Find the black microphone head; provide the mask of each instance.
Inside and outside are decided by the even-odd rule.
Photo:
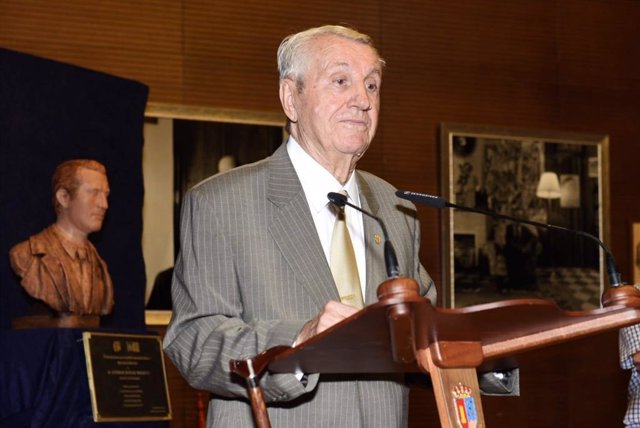
[[[334,192],[330,192],[327,196],[330,202],[334,204],[339,207],[344,207],[347,201],[347,196],[343,194]]]
[[[447,202],[444,198],[437,196],[426,194],[408,191],[397,190],[395,193],[397,197],[404,199],[417,203],[424,204],[431,207],[436,208],[444,208],[447,206]]]

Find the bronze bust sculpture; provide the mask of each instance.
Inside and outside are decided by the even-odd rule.
[[[57,221],[39,233],[16,245],[10,251],[11,267],[21,279],[21,284],[28,294],[45,304],[56,317],[72,316],[87,317],[96,320],[102,315],[109,314],[114,304],[112,283],[106,264],[88,238],[89,234],[100,230],[108,207],[109,188],[105,166],[94,160],[68,160],[57,166],[52,179],[53,201],[57,217]]]

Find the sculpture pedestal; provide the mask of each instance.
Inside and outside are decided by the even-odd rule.
[[[70,328],[97,329],[100,325],[100,317],[97,315],[85,315],[61,314],[56,316],[52,315],[33,315],[15,318],[11,321],[12,329],[17,330],[23,329],[46,328]]]

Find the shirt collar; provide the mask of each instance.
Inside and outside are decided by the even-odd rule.
[[[87,247],[85,243],[85,245],[74,242],[67,237],[64,231],[62,231],[58,225],[54,223],[53,226],[53,231],[58,237],[61,244],[68,256],[72,259],[82,259],[86,258],[87,251]]]
[[[326,194],[332,192],[339,192],[346,189],[350,202],[360,207],[357,183],[353,172],[344,186],[327,170],[304,150],[294,138],[290,135],[287,145],[288,153],[306,196],[310,208],[315,212],[319,212],[325,208],[329,202]]]

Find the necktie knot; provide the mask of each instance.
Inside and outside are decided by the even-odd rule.
[[[83,247],[78,247],[76,250],[76,254],[78,259],[82,261],[86,260],[87,258],[87,250]]]
[[[346,205],[339,205],[335,203],[329,203],[329,207],[331,212],[335,215],[337,219],[341,219],[344,220],[345,218],[345,209]],[[347,191],[343,189],[342,191],[336,192],[346,197],[345,202],[348,198],[348,194]]]

